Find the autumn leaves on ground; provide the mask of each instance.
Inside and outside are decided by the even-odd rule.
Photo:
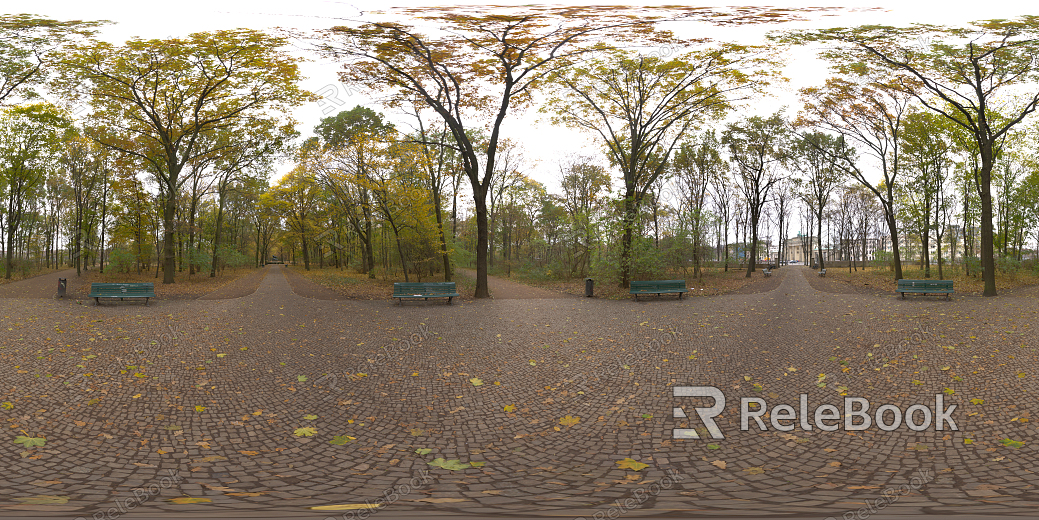
[[[269,266],[238,279],[257,284],[252,295],[222,299],[160,299],[150,304],[110,302],[97,307],[47,298],[0,298],[0,361],[9,368],[0,400],[9,441],[0,446],[0,486],[14,491],[0,505],[7,510],[37,510],[91,516],[155,484],[156,493],[136,511],[213,513],[262,509],[286,514],[367,507],[405,514],[433,510],[456,514],[543,514],[591,517],[621,499],[643,496],[642,513],[841,515],[924,472],[933,478],[898,501],[900,507],[939,514],[977,510],[1018,514],[1035,509],[1036,423],[1037,309],[1036,296],[917,298],[816,291],[808,283],[819,278],[808,268],[781,267],[770,278],[754,277],[753,290],[711,297],[637,302],[592,298],[466,300],[460,304],[414,302],[400,307],[387,298],[313,299],[299,294],[328,290],[302,276],[286,278],[287,266]],[[799,393],[807,393],[812,407],[858,395],[874,405],[933,405],[936,393],[958,409],[952,414],[960,431],[819,431],[740,431],[739,399],[746,397],[797,406]],[[715,420],[726,437],[716,439],[695,419],[673,419],[673,407],[711,406],[711,402],[673,396],[675,386],[712,385],[725,393],[726,408]],[[674,428],[698,429],[702,440],[671,438]]]

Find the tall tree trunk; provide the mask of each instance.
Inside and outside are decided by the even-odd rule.
[[[444,278],[445,282],[450,282],[452,277],[449,251],[446,243],[446,239],[442,215],[442,203],[440,194],[434,189],[433,197],[437,224],[438,234],[442,251],[442,256],[444,271]]]
[[[822,208],[816,214],[818,250],[818,254],[819,268],[821,270],[825,268],[823,256],[823,250],[822,231],[823,227]]]
[[[174,226],[176,207],[176,200],[175,193],[167,193],[163,215],[164,234],[163,245],[163,284],[170,284],[175,283],[176,256],[175,245],[174,241],[176,232]],[[174,180],[172,187],[177,186]]]
[[[993,164],[993,157],[992,142],[987,142],[980,147],[982,161],[981,174],[981,254],[984,282],[984,296],[989,297],[997,296],[995,277],[995,268],[993,242],[994,236],[992,218],[993,214],[991,188],[991,172]]]
[[[219,259],[219,250],[223,220],[224,206],[224,197],[222,193],[217,197],[219,197],[217,217],[215,225],[213,246],[212,250],[211,267],[209,275],[213,279],[216,275],[216,271]]]
[[[487,188],[481,186],[477,183],[471,183],[474,193],[474,202],[476,214],[477,230],[476,259],[476,268],[477,274],[475,298],[489,298],[487,263],[488,237],[488,214],[486,202]]]
[[[625,193],[624,206],[622,245],[621,260],[621,276],[620,287],[625,288],[630,287],[632,265],[634,229],[637,208],[634,193]]]

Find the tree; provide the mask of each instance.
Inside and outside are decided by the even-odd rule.
[[[567,213],[574,244],[578,249],[577,257],[570,264],[570,277],[585,277],[590,266],[592,247],[597,242],[598,232],[597,215],[606,203],[605,194],[611,191],[609,174],[589,157],[574,156],[559,164],[563,191],[562,204]]]
[[[792,142],[789,163],[804,176],[795,180],[802,198],[814,213],[819,255],[819,269],[825,268],[823,257],[822,230],[823,216],[833,190],[842,183],[843,171],[837,164],[845,157],[850,157],[852,152],[844,150],[845,144],[843,138],[816,131],[802,134]],[[811,251],[810,245],[807,251]]]
[[[702,278],[701,262],[703,242],[706,229],[708,212],[706,206],[706,198],[709,186],[715,182],[715,178],[722,176],[728,170],[728,164],[718,151],[721,145],[714,131],[708,129],[695,141],[682,143],[671,165],[680,190],[680,199],[685,207],[682,213],[688,217],[693,241],[694,276]]]
[[[727,125],[720,142],[728,147],[729,155],[735,165],[739,186],[749,211],[750,250],[747,259],[748,263],[746,277],[751,277],[757,263],[758,227],[764,206],[769,200],[769,194],[780,178],[780,167],[785,160],[788,137],[788,126],[778,112],[767,118],[755,116]]]
[[[569,65],[574,59],[596,48],[594,38],[608,32],[613,38],[631,42],[659,42],[659,34],[649,29],[652,23],[667,16],[696,19],[718,24],[733,23],[777,22],[796,18],[800,13],[789,10],[762,8],[743,8],[732,11],[671,6],[649,13],[621,8],[557,7],[525,7],[488,15],[483,8],[445,8],[411,9],[406,12],[421,21],[435,23],[439,36],[428,36],[411,27],[400,23],[369,22],[356,27],[338,26],[319,33],[318,52],[331,58],[349,60],[340,76],[346,82],[364,85],[376,90],[389,89],[395,93],[394,102],[404,105],[422,104],[437,112],[449,129],[473,193],[477,231],[476,258],[476,298],[488,297],[487,282],[488,225],[487,194],[495,166],[502,126],[510,109],[521,108],[530,102],[532,94],[548,75]],[[485,146],[476,147],[469,131],[483,127],[490,130]]]
[[[598,59],[553,74],[553,81],[558,85],[557,96],[550,101],[557,122],[579,127],[598,135],[612,164],[620,169],[623,182],[621,285],[626,288],[630,280],[633,242],[637,215],[647,193],[658,179],[667,172],[668,161],[688,128],[707,117],[720,117],[739,98],[736,93],[750,92],[764,80],[740,70],[755,62],[754,49],[732,44],[692,52],[670,59],[615,50]]]
[[[326,186],[343,204],[342,209],[360,240],[363,248],[362,269],[371,278],[375,278],[372,224],[373,214],[371,196],[365,184],[356,181],[365,178],[378,160],[378,148],[383,140],[395,131],[394,126],[384,120],[383,116],[366,107],[358,105],[353,110],[340,112],[337,116],[324,118],[314,130],[323,142],[323,157],[313,166]]]
[[[980,158],[978,181],[981,203],[981,257],[985,283],[984,296],[996,296],[993,223],[992,174],[998,141],[1039,107],[1039,59],[1039,16],[1027,15],[1011,20],[989,20],[972,22],[968,27],[947,27],[919,24],[908,27],[869,26],[823,30],[812,34],[810,38],[846,44],[846,49],[830,51],[830,55],[849,62],[865,61],[887,69],[892,75],[905,75],[915,79],[914,84],[903,82],[897,84],[906,93],[914,97],[926,107],[964,129],[975,141]]]
[[[48,172],[57,164],[61,136],[72,124],[54,105],[40,103],[9,108],[0,113],[0,186],[6,193],[6,216],[5,279],[11,279],[16,238],[30,200],[36,197]]]
[[[93,35],[93,28],[108,22],[100,21],[61,21],[37,17],[27,14],[0,14],[0,107],[10,97],[32,98],[37,94],[31,89],[46,80],[45,67],[51,64],[60,54],[62,45]]]
[[[291,124],[276,127],[270,119],[259,119],[236,131],[223,130],[218,133],[219,138],[226,141],[214,163],[216,174],[217,213],[214,231],[209,277],[215,277],[219,260],[225,207],[230,189],[235,183],[244,182],[248,171],[265,173],[273,168],[273,160],[287,149],[288,142],[297,135]]]
[[[77,98],[88,99],[93,109],[90,136],[105,146],[133,156],[150,166],[160,182],[160,189],[165,195],[163,213],[163,283],[174,283],[175,270],[174,221],[180,189],[186,178],[182,173],[185,166],[200,157],[219,153],[227,147],[227,141],[205,138],[215,131],[236,129],[247,121],[273,118],[304,100],[304,93],[296,86],[300,78],[296,59],[279,50],[286,41],[255,31],[243,29],[192,34],[183,39],[152,40],[132,39],[121,47],[103,42],[75,47],[61,63],[63,69],[62,88]]]
[[[60,163],[67,174],[72,188],[75,209],[74,226],[74,238],[72,255],[77,269],[77,277],[81,274],[83,263],[84,222],[88,209],[96,195],[94,190],[99,187],[104,190],[103,184],[104,180],[101,161],[97,145],[90,140],[83,137],[77,132],[68,132],[61,141],[60,152]]]
[[[870,72],[855,68],[853,72],[836,65],[837,72],[846,72],[848,76],[827,79],[825,86],[802,89],[801,93],[805,101],[805,109],[798,119],[799,126],[813,126],[827,129],[861,145],[864,152],[873,158],[880,167],[881,181],[876,184],[859,163],[853,147],[845,145],[831,150],[820,148],[823,152],[836,153],[834,164],[871,191],[881,204],[892,244],[892,257],[895,279],[903,279],[896,207],[896,190],[898,186],[902,155],[900,149],[903,120],[912,97],[893,83],[879,81],[870,76]]]
[[[291,172],[281,179],[275,187],[273,196],[277,209],[287,220],[289,229],[300,239],[304,261],[304,269],[310,271],[309,243],[314,231],[313,215],[320,193],[320,187],[305,166],[306,162],[301,162]]]

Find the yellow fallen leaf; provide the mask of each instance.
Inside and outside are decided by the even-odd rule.
[[[630,469],[636,471],[640,471],[650,465],[642,463],[635,460],[629,457],[616,462],[620,469]]]
[[[726,469],[727,465],[725,461],[721,460],[717,460],[710,463],[722,470]]]
[[[351,510],[368,509],[373,506],[380,507],[383,505],[379,503],[370,504],[361,504],[342,504],[322,506],[313,506],[308,509],[322,511],[334,511]]]
[[[206,498],[186,497],[178,497],[169,499],[169,501],[175,504],[187,504],[204,503],[208,503],[212,502],[211,499]]]

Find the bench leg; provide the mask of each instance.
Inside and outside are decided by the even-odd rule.
[[[450,305],[452,302],[453,297],[448,297],[447,304],[448,305]]]
[[[146,296],[145,301],[145,306],[148,306],[149,297],[148,299]]]
[[[95,306],[98,306],[99,304],[99,298],[95,297]]]

